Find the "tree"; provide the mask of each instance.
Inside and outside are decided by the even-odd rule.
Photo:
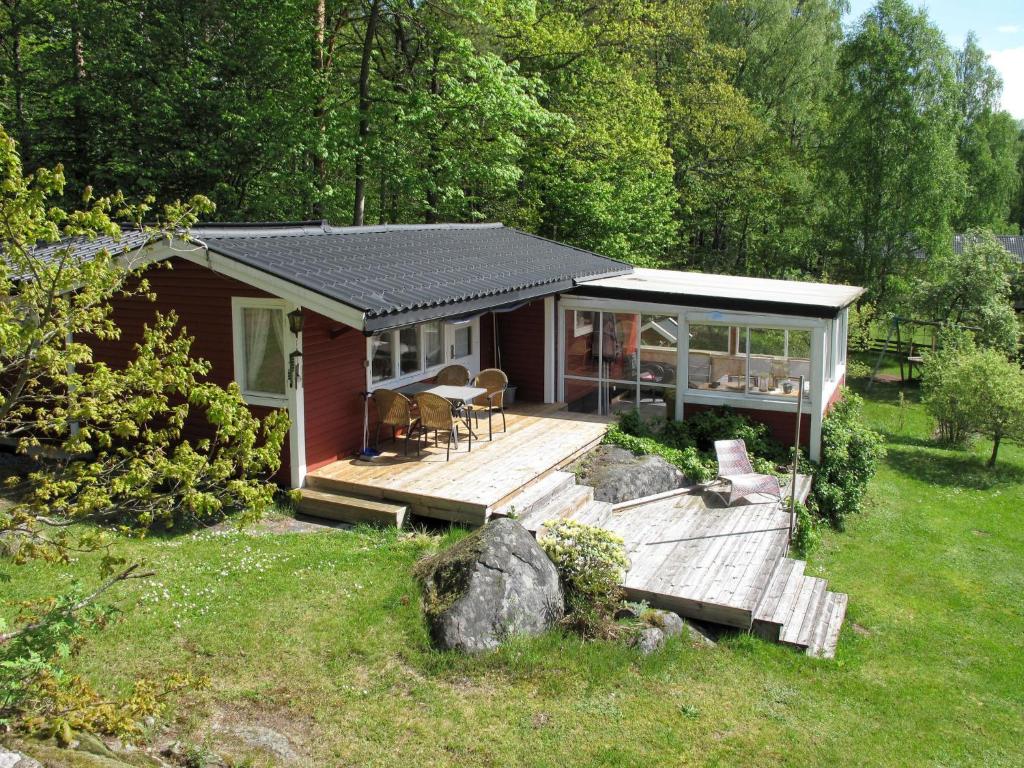
[[[252,415],[235,385],[224,389],[204,380],[210,365],[190,355],[191,339],[173,315],[161,316],[145,332],[134,359],[121,370],[94,360],[91,343],[120,335],[111,318],[111,299],[121,295],[148,296],[149,288],[143,273],[147,246],[164,237],[181,234],[210,203],[202,198],[166,208],[162,225],[146,230],[143,237],[125,240],[117,220],[141,221],[155,215],[148,205],[126,207],[120,197],[86,199],[82,210],[65,211],[54,203],[65,191],[61,168],[25,176],[12,139],[0,130],[0,437],[38,460],[29,473],[5,482],[0,507],[0,538],[20,562],[35,557],[60,563],[81,552],[103,550],[100,587],[22,606],[14,628],[0,627],[0,721],[26,715],[19,708],[60,712],[66,722],[71,710],[82,723],[115,723],[129,731],[138,723],[101,714],[118,712],[80,682],[61,675],[56,656],[82,621],[83,612],[99,620],[95,602],[111,586],[142,575],[138,563],[128,563],[109,552],[111,529],[142,534],[158,526],[192,525],[218,519],[236,509],[256,516],[271,502],[276,488],[267,481],[278,467],[288,416],[279,411],[261,420]],[[87,256],[75,250],[99,236],[124,243]],[[185,424],[205,420],[207,438],[188,440]]]
[[[828,136],[828,103],[836,86],[836,65],[842,8],[838,0],[812,0],[796,5],[786,0],[747,0],[712,5],[709,26],[711,40],[737,52],[728,71],[729,82],[747,98],[752,116],[760,127],[746,136],[749,152],[744,171],[732,180],[716,180],[715,187],[725,192],[715,207],[700,219],[700,264],[714,270],[781,277],[791,270],[807,271],[819,268],[819,236],[829,194],[822,171],[830,158],[820,151]]]
[[[975,328],[978,343],[1001,351],[1005,355],[1015,354],[1018,347],[1020,331],[1013,303],[1013,290],[1020,272],[1020,265],[992,234],[983,230],[973,230],[964,236],[959,250],[947,248],[929,258],[926,275],[915,291],[912,311],[925,313],[927,318]]]
[[[922,386],[924,403],[938,424],[940,438],[954,445],[965,445],[973,434],[987,435],[994,444],[986,466],[995,467],[1000,445],[1004,439],[1021,440],[1024,436],[1024,373],[1019,364],[996,350],[977,347],[970,336],[951,337],[947,334],[943,348],[926,358]]]
[[[1020,154],[1020,128],[1010,114],[997,109],[1002,87],[1002,80],[971,32],[968,36],[963,47],[956,55],[956,71],[959,90],[958,105],[961,123],[957,151],[966,169],[967,194],[962,209],[956,219],[956,229],[961,232],[973,227],[988,227],[998,232],[1007,231],[1013,202],[1018,192],[1021,180],[1017,165]]]
[[[904,0],[882,0],[859,20],[841,47],[839,59],[840,83],[833,101],[834,135],[830,143],[832,196],[831,231],[835,244],[826,266],[830,273],[871,287],[875,296],[885,298],[894,277],[914,272],[919,252],[934,253],[951,242],[950,222],[963,196],[963,177],[956,155],[958,89],[955,80],[953,56],[938,29],[928,19],[924,11],[913,10]]]

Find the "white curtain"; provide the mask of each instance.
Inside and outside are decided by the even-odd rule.
[[[269,308],[244,308],[244,317],[246,377],[247,391],[285,394],[283,327],[281,316],[281,310]]]

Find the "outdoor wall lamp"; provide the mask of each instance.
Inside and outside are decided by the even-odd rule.
[[[301,366],[302,352],[297,349],[289,354],[288,381],[290,386],[294,388],[296,386],[301,375]],[[303,331],[304,323],[304,316],[301,308],[297,308],[287,314],[289,329],[296,337]]]

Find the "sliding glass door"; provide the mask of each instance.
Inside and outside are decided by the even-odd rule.
[[[624,312],[590,312],[566,310],[564,316],[563,362],[565,397],[569,410],[607,415],[638,409],[645,419],[672,417],[674,411],[678,317]]]

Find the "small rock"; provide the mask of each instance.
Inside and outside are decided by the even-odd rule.
[[[290,740],[286,735],[264,726],[251,725],[231,728],[228,732],[250,747],[264,751],[285,762],[294,762],[298,760],[299,756],[294,749]]]
[[[620,620],[635,619],[639,618],[639,612],[633,607],[629,605],[624,605],[617,610],[614,615],[614,620]]]
[[[33,758],[20,752],[9,750],[0,744],[0,768],[41,768],[41,764]]]
[[[664,631],[657,627],[649,626],[642,629],[635,637],[632,645],[643,655],[648,655],[660,649],[665,643],[665,635]]]
[[[80,733],[78,736],[77,750],[86,752],[97,756],[115,759],[117,755],[98,737],[89,733]]]
[[[662,630],[666,637],[672,637],[680,635],[683,631],[684,623],[681,617],[677,614],[670,611],[656,610],[650,610],[643,616],[648,624]]]
[[[685,621],[684,627],[688,634],[691,641],[711,647],[716,647],[717,643],[714,637],[711,635],[709,630],[702,625],[691,621]]]

